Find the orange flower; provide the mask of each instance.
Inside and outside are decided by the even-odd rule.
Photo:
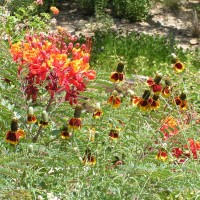
[[[27,117],[27,123],[29,124],[37,122],[37,117],[36,119],[35,115],[30,115],[30,113]]]
[[[141,97],[133,96],[131,96],[131,105],[136,106],[138,105],[141,99]]]
[[[198,159],[198,151],[200,151],[200,142],[199,141],[195,141],[194,139],[189,138],[188,140],[189,146],[188,148],[188,145],[185,145],[185,148],[190,149],[191,153],[193,154],[193,158],[196,159]],[[188,156],[190,156],[189,152],[188,151]]]
[[[53,13],[54,15],[58,15],[59,14],[59,10],[55,7],[51,6],[50,9]]]
[[[180,62],[178,56],[177,58],[176,54],[172,53],[171,55],[172,57],[172,61],[174,70],[178,73],[180,73],[184,70],[185,66],[184,64]]]
[[[162,125],[159,130],[164,134],[164,140],[167,140],[168,138],[173,136],[174,135],[178,134],[179,131],[178,124],[177,120],[172,116],[170,116],[166,117],[162,122]]]

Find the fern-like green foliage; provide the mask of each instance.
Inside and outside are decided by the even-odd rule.
[[[9,189],[5,190],[2,190],[0,191],[1,195],[0,193],[0,198],[6,200],[32,200],[33,198],[31,192],[26,190],[20,189]]]
[[[19,94],[19,81],[17,78],[17,66],[13,63],[8,49],[9,49],[8,45],[4,42],[0,42],[0,72],[1,70],[0,79],[0,128],[5,131],[5,128],[9,126],[8,125],[10,122],[11,118],[14,114],[14,110],[16,103],[17,94]]]

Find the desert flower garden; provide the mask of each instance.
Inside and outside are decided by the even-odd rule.
[[[111,31],[104,32],[98,31],[93,37],[72,35],[64,28],[59,26],[50,31],[46,23],[47,31],[42,31],[38,28],[26,30],[18,34],[7,32],[7,39],[2,37],[0,41],[0,122],[1,132],[0,151],[1,155],[0,174],[0,199],[149,199],[200,199],[199,172],[200,141],[199,76],[199,49],[184,51],[171,44],[169,39],[157,36],[139,35],[133,33],[125,37]],[[59,10],[55,7],[50,7],[51,15],[59,15]],[[33,7],[43,6],[42,1],[34,1]]]

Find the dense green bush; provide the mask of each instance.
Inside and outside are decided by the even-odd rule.
[[[90,15],[94,14],[95,10],[95,1],[93,0],[82,0],[78,1],[79,0],[75,1],[78,3],[78,6],[81,12],[85,14]]]
[[[144,20],[148,16],[150,5],[150,1],[148,0],[139,0],[141,1],[135,0],[80,0],[78,3],[81,10],[85,13],[90,14],[94,14],[95,12],[96,17],[102,16],[103,12],[105,15],[105,12],[106,8],[110,8],[112,11],[112,15],[116,17],[125,18],[129,19],[132,21],[139,21]]]
[[[147,15],[148,16],[150,5],[150,1],[148,0],[139,0],[141,1],[135,0],[112,0],[112,10],[114,15],[121,18],[127,18],[131,20],[132,21],[140,21],[146,19]]]

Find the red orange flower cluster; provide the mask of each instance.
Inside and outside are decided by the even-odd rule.
[[[167,118],[163,120],[160,130],[164,135],[163,140],[170,143],[172,145],[171,152],[172,156],[176,158],[177,163],[181,163],[185,162],[188,158],[192,156],[194,160],[195,159],[198,159],[199,155],[200,147],[200,142],[190,138],[187,140],[187,144],[185,144],[181,142],[176,139],[173,139],[174,136],[179,134],[180,127],[177,120],[173,117],[172,116],[168,116]],[[157,154],[156,156],[156,160],[157,159],[164,161],[168,158],[168,154],[166,150],[160,149]]]
[[[77,103],[77,95],[82,91],[86,89],[86,80],[93,80],[95,77],[95,71],[89,69],[89,65],[91,45],[91,40],[81,45],[79,43],[75,43],[77,38],[73,37],[64,31],[57,31],[59,32],[47,35],[42,34],[38,35],[30,35],[26,36],[24,41],[11,44],[10,51],[12,55],[15,62],[19,64],[18,72],[20,77],[25,83],[24,91],[27,96],[27,99],[31,99],[34,101],[36,101],[38,95],[39,87],[42,86],[50,93],[51,97],[54,97],[55,93],[59,93],[65,91],[66,95],[65,100],[70,102],[70,104]]]

